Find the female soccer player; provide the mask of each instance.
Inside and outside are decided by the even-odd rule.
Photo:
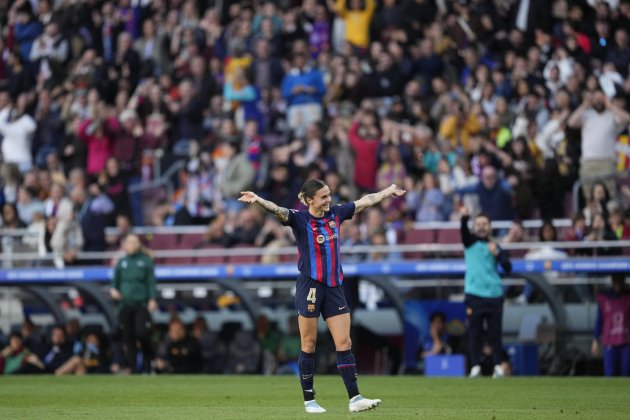
[[[350,326],[350,312],[342,289],[343,275],[341,266],[339,246],[339,233],[341,223],[365,209],[379,203],[389,196],[402,197],[406,192],[394,184],[379,192],[367,195],[352,203],[331,206],[332,199],[329,187],[322,180],[312,179],[304,183],[298,196],[301,202],[309,209],[305,211],[289,210],[259,197],[253,192],[241,192],[240,201],[250,204],[257,204],[274,215],[283,224],[291,227],[297,243],[299,254],[298,268],[300,273],[298,277],[295,297],[301,338],[301,352],[298,361],[306,413],[323,413],[327,411],[316,402],[313,384],[314,366],[314,353],[316,344],[318,319],[321,314],[326,322],[334,341],[337,353],[337,367],[346,387],[350,399],[349,409],[352,413],[371,409],[380,405],[381,400],[363,398],[359,392],[357,382],[357,372],[354,355],[351,351]]]

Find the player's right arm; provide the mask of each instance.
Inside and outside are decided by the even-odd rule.
[[[114,270],[114,274],[110,290],[110,296],[113,300],[118,301],[122,299],[122,296],[120,292],[121,280],[121,271],[120,260],[116,265]]]
[[[463,244],[466,249],[476,242],[476,238],[473,235],[468,228],[469,214],[468,210],[465,205],[460,208],[461,221],[460,228],[460,232]]]
[[[257,204],[264,209],[269,212],[273,214],[280,222],[284,223],[288,222],[289,210],[274,203],[270,201],[261,198],[254,193],[250,191],[241,192],[241,197],[237,200],[249,204]]]

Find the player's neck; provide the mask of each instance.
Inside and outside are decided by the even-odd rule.
[[[318,210],[311,208],[308,209],[309,213],[314,217],[318,218],[322,218],[324,215],[324,211],[322,210]]]

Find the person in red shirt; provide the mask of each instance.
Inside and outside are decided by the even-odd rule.
[[[366,191],[374,191],[376,188],[376,176],[378,168],[378,163],[377,154],[380,144],[381,134],[378,123],[377,115],[372,111],[358,111],[348,133],[348,137],[352,148],[355,154],[355,159],[354,180],[357,187]]]

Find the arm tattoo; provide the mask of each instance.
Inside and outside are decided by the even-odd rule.
[[[359,212],[363,210],[368,207],[370,207],[379,203],[392,194],[388,194],[387,190],[383,190],[379,192],[366,195],[354,203],[357,206],[356,211]]]
[[[371,206],[379,203],[388,196],[387,195],[385,191],[386,190],[383,190],[379,192],[366,195],[363,199],[367,201],[367,206]]]
[[[289,209],[281,207],[274,203],[268,200],[260,199],[257,203],[263,208],[269,212],[275,215],[277,219],[283,222],[288,220]]]

